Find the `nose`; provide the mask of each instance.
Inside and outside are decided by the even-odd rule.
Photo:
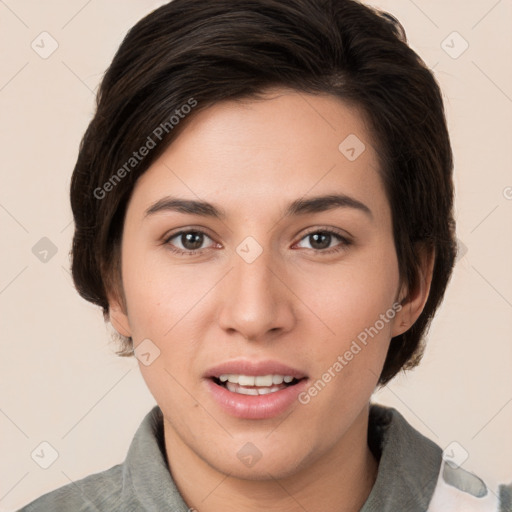
[[[296,322],[293,300],[294,296],[287,283],[287,279],[282,264],[278,265],[272,258],[269,250],[264,250],[258,258],[250,263],[246,261],[235,252],[232,259],[233,267],[226,278],[222,291],[221,309],[219,319],[220,327],[230,334],[238,333],[244,338],[250,341],[261,341],[273,338],[279,334],[291,330]]]

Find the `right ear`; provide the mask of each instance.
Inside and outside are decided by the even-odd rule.
[[[111,323],[117,332],[121,335],[128,338],[132,337],[131,330],[126,307],[124,301],[120,300],[117,296],[108,294],[109,310],[109,319]]]

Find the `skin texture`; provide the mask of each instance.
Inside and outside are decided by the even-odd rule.
[[[149,338],[161,353],[148,367],[139,363],[141,373],[164,415],[165,445],[173,477],[188,505],[201,512],[275,510],[359,511],[376,479],[377,463],[367,445],[369,401],[377,383],[391,338],[407,330],[420,314],[428,295],[432,264],[424,264],[424,277],[416,290],[407,290],[400,282],[389,206],[379,174],[378,155],[361,113],[331,96],[318,96],[280,89],[269,91],[264,100],[225,101],[199,113],[138,181],[127,210],[122,241],[122,272],[125,306],[111,293],[111,322],[121,334],[132,337],[135,346]],[[239,419],[224,412],[212,398],[202,377],[209,368],[225,361],[242,358],[251,361],[276,360],[304,372],[313,383],[344,353],[359,333],[374,325],[381,315],[403,298],[402,308],[306,406],[296,401],[284,414],[268,419]],[[336,193],[347,195],[367,205],[372,215],[351,207],[332,208],[321,212],[284,217],[285,206],[297,199]],[[226,211],[225,220],[173,211],[144,215],[149,207],[169,195],[210,202]],[[170,235],[191,228],[207,233],[199,251],[192,255],[172,253],[171,248],[187,250],[182,237]],[[352,162],[337,147],[349,134],[355,134],[367,148]],[[249,265],[235,250],[250,235],[262,247],[262,254]],[[250,441],[263,454],[252,468],[241,463],[236,453]],[[335,236],[321,248],[307,235],[333,229],[351,242],[348,246]]]

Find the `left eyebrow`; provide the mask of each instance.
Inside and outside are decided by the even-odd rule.
[[[335,208],[349,208],[361,211],[373,219],[373,215],[369,207],[360,201],[344,194],[332,194],[330,195],[318,196],[306,199],[302,198],[295,200],[286,207],[284,217],[301,215],[326,211]],[[225,219],[226,215],[225,211],[209,202],[197,200],[177,198],[177,197],[168,196],[161,199],[148,208],[145,212],[145,217],[164,211],[175,211],[183,213],[215,218],[220,219]]]
[[[332,194],[330,195],[318,196],[313,198],[303,199],[302,198],[292,202],[285,211],[285,216],[298,215],[310,213],[316,213],[321,212],[335,208],[350,208],[358,210],[364,213],[373,219],[373,215],[369,207],[360,201],[344,194]]]

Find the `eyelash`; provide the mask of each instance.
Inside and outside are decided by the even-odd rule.
[[[316,228],[303,235],[299,242],[313,234],[325,234],[333,236],[338,239],[341,243],[333,248],[325,249],[308,249],[314,251],[319,254],[332,254],[340,252],[344,250],[352,244],[352,241],[338,232],[331,229],[320,229]],[[183,250],[172,246],[171,240],[184,234],[188,234],[192,233],[197,234],[201,234],[213,240],[208,234],[203,231],[196,229],[190,229],[184,230],[172,234],[164,240],[164,244],[168,246],[171,252],[181,255],[192,256],[200,253],[207,249],[189,250]]]

